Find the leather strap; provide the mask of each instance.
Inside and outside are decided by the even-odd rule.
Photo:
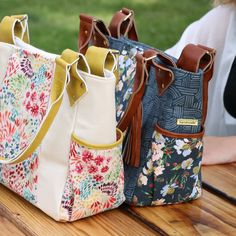
[[[140,103],[145,90],[146,80],[147,79],[146,76],[145,70],[146,62],[144,58],[141,54],[137,54],[136,57],[136,72],[134,80],[134,85],[132,97],[131,97],[127,108],[125,113],[121,119],[118,125],[118,128],[124,132],[128,127],[129,126],[136,111],[136,110]]]
[[[121,8],[123,9],[117,12],[116,12],[112,19],[108,28],[109,28],[112,37],[117,38],[121,37],[122,35],[126,36],[130,39],[136,41],[138,41],[138,36],[136,28],[136,25],[134,17],[134,13],[132,10],[125,8]]]
[[[155,69],[156,73],[156,78],[158,89],[158,95],[161,96],[168,88],[172,83],[174,79],[174,75],[172,71],[173,70],[171,70],[165,66],[162,65],[162,63],[156,63],[155,58],[159,58],[160,60],[160,62],[162,62],[173,67],[177,67],[176,63],[173,60],[173,59],[166,54],[160,51],[155,51],[157,50],[149,49],[151,50],[146,50],[144,53],[145,60],[147,60],[147,68],[148,72],[151,64]]]
[[[136,72],[135,76],[134,81],[133,93],[129,103],[126,111],[119,123],[118,126],[122,131],[128,130],[128,135],[124,152],[124,159],[126,163],[134,167],[138,167],[140,163],[141,139],[142,115],[142,98],[144,94],[147,80],[148,80],[148,72],[150,65],[155,66],[159,90],[159,94],[163,94],[166,89],[170,86],[174,79],[173,74],[170,70],[156,63],[153,59],[159,55],[167,60],[169,58],[162,53],[152,50],[146,50],[143,55],[139,54],[136,55]],[[160,78],[160,74],[162,75]],[[172,63],[172,61],[169,62]]]
[[[95,18],[84,14],[80,14],[80,28],[79,33],[78,48],[81,53],[85,54],[90,44],[97,46],[104,47],[109,47],[109,43],[107,38],[106,35],[110,36],[110,32],[109,31],[105,25],[104,22]]]
[[[178,67],[188,71],[196,73],[199,69],[203,70],[203,103],[202,126],[204,126],[207,114],[208,98],[208,85],[213,75],[214,65],[214,60],[216,52],[214,49],[201,45],[188,44],[183,50],[177,63]]]
[[[15,44],[15,37],[17,37],[23,40],[24,42],[29,43],[30,41],[29,37],[28,24],[28,16],[26,15],[17,15],[13,16],[7,16],[3,18],[0,24],[0,41],[3,42],[11,44]]]

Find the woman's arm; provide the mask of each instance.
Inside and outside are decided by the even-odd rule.
[[[222,164],[227,163],[236,162],[236,136],[221,137],[211,136],[205,136],[203,140],[204,140],[203,162],[203,165],[207,165]]]

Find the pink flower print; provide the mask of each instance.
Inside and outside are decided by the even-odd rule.
[[[31,95],[30,94],[29,90],[26,94],[26,98],[27,98]]]
[[[30,54],[27,50],[23,50],[24,55],[27,57],[31,56],[30,55]]]
[[[46,76],[47,80],[51,80],[52,76],[52,73],[47,71],[45,73],[45,78]]]
[[[88,167],[88,172],[91,174],[96,173],[98,171],[98,167],[92,165]]]
[[[93,214],[95,214],[99,212],[101,207],[101,202],[97,201],[93,202],[95,203],[92,203],[91,207],[90,207],[92,211]]]
[[[76,163],[75,169],[77,174],[78,172],[79,174],[82,173],[83,169],[83,168],[82,164],[78,162],[79,163]]]
[[[16,73],[19,68],[19,65],[17,60],[16,57],[11,57],[9,60],[7,69],[6,73],[5,78],[9,77]]]
[[[100,155],[98,155],[94,160],[94,161],[96,164],[96,165],[100,166],[103,162],[104,161],[104,157]]]
[[[106,166],[102,168],[101,171],[103,173],[107,172],[109,168],[107,167],[109,166]]]
[[[43,118],[45,116],[47,108],[47,104],[43,101],[41,102],[40,103],[40,109],[39,107],[41,117]]]
[[[103,207],[106,209],[107,208],[111,208],[114,204],[116,202],[116,198],[115,197],[111,197],[104,203]]]
[[[111,161],[112,157],[108,157],[107,160],[107,164]]]
[[[10,143],[13,135],[15,133],[16,129],[16,125],[11,123],[10,121],[6,121],[5,125],[3,122],[3,125],[0,130],[0,141],[3,142],[3,141],[8,142]]]
[[[92,160],[93,160],[93,154],[90,152],[86,150],[84,150],[82,154],[82,160],[87,163],[88,162]]]
[[[39,112],[39,106],[36,104],[34,104],[32,108],[31,106],[31,112],[32,116],[36,116],[34,117],[38,116]]]
[[[34,87],[34,83],[32,83],[31,86],[31,90],[33,90],[35,86]]]
[[[31,108],[31,105],[29,101],[28,101],[26,105],[26,109],[28,112]]]
[[[77,155],[76,146],[74,142],[73,141],[70,148],[70,152],[71,158],[73,161],[77,161],[78,160],[73,158],[77,157]]]
[[[43,93],[41,93],[39,98],[42,103],[45,99],[45,94]]]
[[[34,74],[32,68],[31,63],[28,58],[24,57],[26,58],[23,58],[20,64],[21,65],[21,69],[28,78],[32,78]]]
[[[38,176],[36,175],[33,180],[33,183],[38,183]]]
[[[31,95],[31,101],[34,102],[35,101],[37,97],[37,93],[35,92],[34,91]]]
[[[74,194],[76,195],[80,195],[80,190],[77,188],[74,189]]]
[[[103,180],[103,176],[99,175],[96,175],[92,177],[98,182],[99,182]]]

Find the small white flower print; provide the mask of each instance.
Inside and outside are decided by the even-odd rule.
[[[148,178],[146,177],[148,176],[146,176],[141,173],[139,176],[138,183],[140,185],[147,185]]]
[[[168,184],[163,187],[161,191],[162,196],[165,197],[166,195],[170,195],[174,193],[175,192],[175,188],[179,187],[174,183],[172,184]]]
[[[174,145],[174,147],[179,155],[181,155],[181,154],[185,157],[191,154],[192,150],[191,152],[191,147],[188,142],[190,142],[186,139],[182,140],[181,139],[177,139],[176,141],[176,145]]]
[[[121,80],[119,80],[119,82],[117,86],[119,92],[120,91],[121,91],[123,87],[123,81]]]
[[[193,159],[191,158],[188,159],[184,161],[183,161],[181,165],[182,169],[191,169],[193,163]]]
[[[163,174],[163,170],[166,169],[160,166],[157,167],[155,167],[154,170],[155,175],[158,176],[162,174]]]
[[[157,161],[163,157],[164,152],[162,150],[163,146],[164,148],[164,143],[156,144],[158,143],[153,142],[152,145],[152,149],[153,153],[152,158],[153,161]]]
[[[165,204],[165,200],[163,197],[162,199],[158,199],[154,201],[152,201],[151,205],[161,205]]]

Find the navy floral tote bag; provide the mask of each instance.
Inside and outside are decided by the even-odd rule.
[[[184,202],[196,199],[201,196],[201,162],[203,150],[202,138],[204,133],[204,125],[207,113],[208,83],[212,77],[214,60],[215,50],[201,45],[188,44],[183,50],[180,58],[174,58],[160,50],[139,42],[136,30],[133,11],[125,8],[114,15],[108,28],[99,19],[82,14],[80,16],[79,48],[80,52],[85,53],[88,45],[92,44],[117,50],[119,59],[118,69],[117,73],[119,74],[116,87],[116,115],[118,127],[125,132],[123,155],[125,166],[125,194],[127,203],[138,206],[171,204]]]

